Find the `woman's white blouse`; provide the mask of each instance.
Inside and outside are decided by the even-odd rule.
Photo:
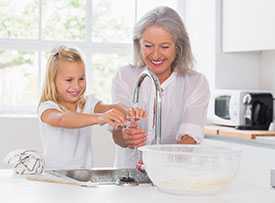
[[[51,109],[56,109],[62,111],[59,105],[51,101],[44,101],[39,106],[38,115],[40,127],[40,134],[42,141],[43,152],[46,164],[46,169],[68,169],[87,168],[91,168],[93,165],[92,149],[91,136],[91,127],[75,128],[68,128],[56,127],[49,125],[41,120],[41,116],[46,110]],[[94,112],[94,109],[99,100],[93,96],[89,95],[86,100],[83,111],[82,112],[86,113],[90,113]],[[77,112],[80,112],[80,109],[77,109]]]
[[[176,143],[177,138],[181,135],[187,134],[193,137],[196,141],[200,143],[204,137],[203,128],[206,120],[207,108],[210,94],[207,80],[203,75],[195,71],[191,71],[188,73],[183,75],[176,72],[173,72],[168,79],[161,84],[162,91],[161,95],[162,99],[161,137],[162,135],[161,142],[164,144],[171,144]],[[129,65],[121,68],[113,80],[112,95],[113,99],[113,103],[121,103],[127,106],[132,106],[133,91],[139,75],[145,68],[138,68]],[[143,82],[140,89],[139,106],[143,108],[147,113],[147,117],[140,122],[140,126],[145,129],[148,135],[146,144],[150,144],[154,141],[153,116],[154,92],[155,90],[152,81],[146,77]],[[116,144],[114,166],[118,168],[134,167],[138,158],[137,150],[121,147]]]

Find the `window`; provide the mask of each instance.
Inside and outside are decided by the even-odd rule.
[[[88,82],[87,93],[93,93],[105,102],[111,102],[111,81],[116,71],[120,66],[128,64],[132,62],[132,32],[135,21],[141,17],[145,12],[159,5],[167,5],[177,10],[181,13],[179,9],[182,1],[178,0],[64,0],[1,0],[0,7],[0,114],[35,114],[43,83],[45,70],[45,66],[49,51],[53,48],[59,45],[65,45],[78,48],[81,52],[85,59]]]

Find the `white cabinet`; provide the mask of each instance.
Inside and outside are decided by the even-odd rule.
[[[245,51],[249,51],[270,50],[275,49],[275,0],[223,0],[222,5],[222,21],[223,51],[226,52]]]

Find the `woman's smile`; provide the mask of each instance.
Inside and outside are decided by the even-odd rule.
[[[143,60],[147,67],[156,74],[161,82],[165,81],[170,75],[172,71],[172,64],[176,56],[176,52],[175,43],[171,34],[160,26],[155,25],[147,28],[143,33],[142,38],[140,42],[142,55]]]
[[[154,65],[158,66],[163,64],[164,62],[164,60],[159,59],[157,60],[151,60],[151,63]]]

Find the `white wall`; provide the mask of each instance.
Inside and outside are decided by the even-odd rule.
[[[41,150],[41,146],[38,128],[37,121],[35,118],[29,117],[22,118],[10,117],[1,117],[0,120],[1,137],[0,140],[0,168],[4,167],[5,166],[2,160],[6,155],[9,152],[16,149],[30,149]]]
[[[33,117],[18,118],[14,117],[0,117],[0,127],[1,131],[0,136],[0,168],[4,168],[8,167],[2,161],[8,152],[17,149],[34,149],[40,151],[42,151],[41,143],[40,140],[38,123],[37,118]],[[111,133],[107,131],[102,127],[95,127],[91,130],[93,131],[92,135],[93,149],[95,167],[112,167],[114,154],[114,147],[111,135]]]
[[[215,0],[216,8],[215,12],[216,14],[216,71],[215,84],[218,89],[222,88],[229,89],[260,89],[259,83],[260,79],[259,75],[260,63],[260,52],[251,52],[229,53],[223,53],[222,50],[222,0]]]
[[[264,89],[272,89],[275,97],[275,51],[263,51],[260,60],[260,86]]]
[[[259,83],[260,79],[259,75],[260,59],[260,52],[234,53],[222,53],[222,1],[220,0],[203,0],[205,1],[197,0],[186,0],[186,9],[185,22],[187,26],[187,29],[190,35],[191,43],[194,55],[197,61],[197,69],[207,75],[211,89],[218,88],[243,89],[255,89],[260,88]]]
[[[215,88],[215,55],[216,31],[215,33],[216,28],[215,19],[216,19],[215,10],[215,1],[209,0],[199,1],[201,0],[186,0],[185,9],[185,13],[184,22],[190,38],[192,51],[196,62],[194,67],[204,74],[207,75],[211,89]]]

